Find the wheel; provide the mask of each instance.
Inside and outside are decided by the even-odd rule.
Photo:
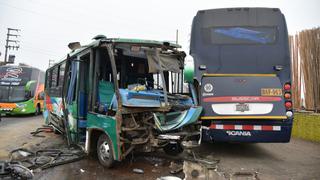
[[[176,142],[172,143],[174,142],[170,142],[169,144],[163,147],[164,152],[169,155],[175,156],[183,152],[183,148],[180,143]]]
[[[35,114],[36,116],[40,114],[41,113],[41,109],[39,104],[38,103],[36,109]]]
[[[101,164],[105,167],[109,168],[113,166],[115,161],[114,162],[113,150],[111,141],[107,135],[105,134],[101,134],[99,138],[97,144],[97,154],[100,164]]]

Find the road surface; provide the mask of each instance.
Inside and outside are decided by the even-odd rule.
[[[320,179],[320,144],[297,139],[292,139],[290,143],[280,144],[273,143],[263,144],[259,143],[255,144],[239,144],[217,143],[205,143],[195,150],[196,155],[203,158],[214,159],[221,160],[218,164],[218,172],[228,179],[231,174],[241,171],[256,172],[259,179]],[[146,157],[142,156],[134,156],[134,159],[129,158],[125,161],[116,165],[116,167],[110,170],[100,166],[96,159],[92,158],[88,158],[74,163],[56,167],[36,174],[35,179],[94,179],[133,179],[138,180],[155,179],[161,176],[170,175],[170,171],[169,167],[173,160],[167,159],[161,159],[151,156]],[[0,124],[0,160],[6,159],[9,151],[22,146],[27,147],[39,147],[44,144],[54,142],[63,143],[63,139],[53,133],[45,134],[46,138],[33,137],[29,134],[44,123],[41,116],[30,116],[25,118],[19,117],[14,117],[4,118]],[[139,168],[144,170],[144,174],[136,174],[131,171],[135,168]],[[177,176],[184,177],[181,173]]]

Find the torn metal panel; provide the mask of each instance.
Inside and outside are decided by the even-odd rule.
[[[158,52],[159,54],[159,59],[158,59],[156,51],[160,51],[159,50],[146,50],[146,55],[148,60],[149,70],[150,73],[155,73],[160,72],[160,70],[173,72],[178,73],[180,72],[180,69],[183,65],[181,60],[179,56],[178,55],[166,54]]]

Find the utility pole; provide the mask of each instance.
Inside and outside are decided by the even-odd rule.
[[[20,29],[8,28],[6,43],[5,50],[5,55],[4,64],[7,64],[7,61],[8,49],[19,50],[17,49],[20,47],[18,43],[20,42],[18,40],[14,40],[10,38],[15,37],[16,39],[21,35],[16,34],[20,31]],[[14,32],[16,33],[11,33]],[[11,44],[14,43],[13,45]]]
[[[55,63],[55,61],[50,59],[49,60],[49,67],[53,66]]]
[[[179,34],[178,36],[179,32],[177,28],[176,33],[176,44],[178,44],[178,38]]]

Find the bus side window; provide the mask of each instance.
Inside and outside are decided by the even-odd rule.
[[[51,77],[52,71],[53,70],[48,70],[46,74],[46,89],[49,89],[51,86],[51,79],[52,75]]]
[[[54,67],[54,69],[52,71],[51,83],[51,87],[56,87],[58,82],[58,66]]]
[[[65,66],[65,62],[63,63],[59,66],[59,70],[58,83],[58,87],[60,96],[62,96],[62,91],[64,80]]]
[[[34,83],[30,86],[30,97],[34,97],[35,95],[36,85],[38,84]]]

